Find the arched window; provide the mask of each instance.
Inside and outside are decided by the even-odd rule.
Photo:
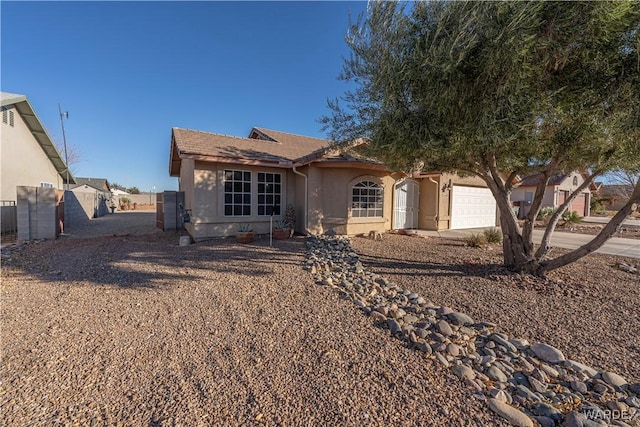
[[[578,177],[576,176],[573,177],[573,181],[572,185],[574,186],[578,186]]]
[[[353,186],[352,193],[352,202],[351,207],[352,217],[383,217],[383,190],[382,186],[370,181],[361,181]]]

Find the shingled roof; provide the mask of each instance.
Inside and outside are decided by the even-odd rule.
[[[305,163],[315,158],[319,158],[330,149],[332,142],[327,140],[271,130],[262,128],[253,128],[248,138],[177,128],[172,128],[172,146],[170,170],[171,176],[178,176],[181,160],[185,158],[191,158],[196,160],[243,164],[253,164],[280,167],[288,167],[298,163]]]

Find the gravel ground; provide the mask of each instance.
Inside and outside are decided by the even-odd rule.
[[[69,222],[65,227],[65,233],[58,238],[62,240],[67,239],[74,239],[92,237],[100,237],[118,235],[123,235],[162,234],[162,231],[156,228],[156,213],[148,211],[117,211],[113,214],[108,214],[101,217],[79,221]]]
[[[207,425],[424,425],[447,426],[504,425],[447,370],[404,346],[331,289],[315,285],[310,274],[302,270],[304,240],[277,241],[272,249],[264,239],[244,246],[225,239],[178,248],[176,233],[155,235],[56,240],[30,244],[3,257],[0,316],[2,331],[0,378],[0,425]],[[401,280],[398,268],[411,261],[403,260],[404,243],[425,245],[426,241],[385,236],[380,256],[395,247],[400,264],[391,270],[393,280]],[[447,282],[462,282],[457,270]],[[374,248],[368,242],[357,240],[358,246]]]
[[[501,266],[502,259],[501,248],[494,246],[492,250],[468,248],[459,240],[439,238],[421,238],[387,234],[381,242],[355,237],[352,244],[360,255],[365,268],[380,274],[403,288],[420,294],[438,304],[446,305],[471,316],[476,320],[494,322],[510,336],[548,343],[561,349],[568,358],[579,361],[598,369],[612,370],[626,377],[629,382],[640,381],[640,276],[621,271],[614,266],[620,261],[640,268],[639,260],[596,254],[592,254],[562,269],[550,272],[548,280],[512,274]],[[559,254],[562,250],[556,250],[552,255]]]

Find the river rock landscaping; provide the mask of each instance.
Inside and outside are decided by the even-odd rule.
[[[351,245],[350,239],[338,236],[309,237],[306,267],[315,277],[317,284],[335,288],[342,298],[352,301],[359,309],[370,316],[374,324],[390,331],[391,335],[448,368],[474,395],[477,400],[487,402],[487,407],[514,426],[555,426],[640,425],[640,383],[630,383],[622,376],[610,371],[599,371],[585,364],[567,358],[560,349],[543,342],[534,342],[506,335],[495,323],[474,319],[468,315],[430,301],[410,289],[404,289],[366,268]],[[628,319],[638,327],[638,317]]]

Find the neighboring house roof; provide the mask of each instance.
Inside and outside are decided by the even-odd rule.
[[[540,181],[541,177],[539,176],[535,176],[531,177],[526,177],[519,186],[521,187],[536,187]],[[547,186],[553,186],[560,185],[564,180],[568,178],[571,174],[560,174],[551,177],[548,182]],[[591,182],[588,188],[592,191],[596,191],[598,187],[597,187],[595,183]],[[588,174],[582,173],[583,178],[587,178]]]
[[[131,194],[127,192],[122,190],[116,189],[110,191],[114,195],[128,195]]]
[[[0,105],[4,107],[13,105],[24,121],[32,134],[54,166],[56,170],[62,178],[63,182],[67,184],[67,167],[61,156],[41,122],[35,113],[26,96],[7,92],[0,92]],[[72,184],[76,182],[70,171],[69,174],[69,183]]]
[[[570,174],[561,174],[552,177],[549,179],[548,186],[558,185],[562,183]],[[532,177],[528,177],[524,179],[520,186],[537,186],[539,183],[541,178],[538,176],[534,176]]]
[[[303,164],[323,156],[332,147],[332,142],[327,140],[265,129],[261,128],[253,128],[249,138],[238,137],[226,135],[179,128],[172,128],[172,148],[170,166],[171,177],[179,174],[180,162],[182,158],[192,158],[198,160],[246,164],[262,164],[272,166],[288,167],[298,163]]]
[[[84,178],[77,177],[75,180],[77,185],[75,186],[87,185],[102,191],[106,191],[110,192],[111,190],[109,185],[107,179],[101,178]],[[71,187],[74,188],[76,187]]]

